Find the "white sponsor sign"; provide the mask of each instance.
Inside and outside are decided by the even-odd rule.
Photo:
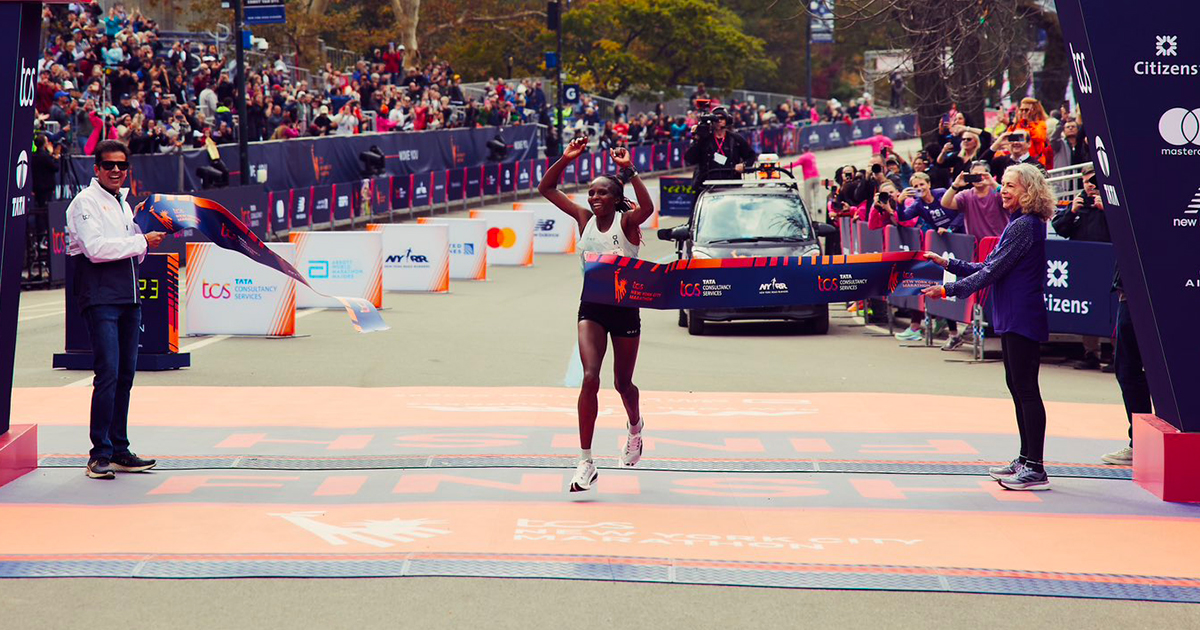
[[[285,274],[256,262],[240,253],[222,248],[212,243],[188,243],[184,302],[187,332],[193,335],[233,334],[242,335],[293,336],[295,327],[296,281]],[[269,243],[266,247],[289,262],[295,263],[296,246],[290,243]]]
[[[449,292],[449,227],[444,225],[400,224],[368,224],[367,230],[382,233],[383,261],[383,289],[387,291]]]
[[[382,234],[378,232],[320,232],[294,231],[289,234],[290,241],[296,245],[296,267],[317,291],[332,296],[364,298],[378,308],[382,308]],[[324,297],[302,285],[297,288],[297,308],[323,307],[342,308],[344,304],[331,297]]]
[[[419,225],[444,225],[448,227],[449,245],[449,271],[451,279],[486,280],[488,263],[487,240],[487,222],[480,219],[456,219],[423,217],[418,219]]]
[[[528,210],[471,210],[470,217],[487,221],[487,240],[489,264],[505,266],[532,266],[534,257],[534,236],[535,216],[533,212]]]
[[[526,210],[534,213],[534,252],[552,254],[575,254],[579,230],[578,223],[570,216],[549,202],[513,202],[513,210]]]

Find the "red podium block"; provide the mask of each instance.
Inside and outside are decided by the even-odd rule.
[[[1200,433],[1186,433],[1178,431],[1175,427],[1153,415],[1140,414],[1134,416],[1133,423],[1135,451],[1133,470],[1135,482],[1162,500],[1174,502],[1200,502]]]
[[[36,425],[12,425],[9,431],[0,436],[0,487],[37,468],[38,451],[37,446],[37,430]]]

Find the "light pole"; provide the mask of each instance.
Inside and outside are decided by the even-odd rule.
[[[806,79],[807,83],[806,96],[807,100],[811,102],[812,96],[812,59],[811,54],[812,32],[812,12],[818,9],[819,4],[815,1],[810,4],[810,10],[807,15],[806,36],[806,45],[805,49],[806,55]]]
[[[249,185],[248,132],[244,62],[244,21],[243,0],[233,0],[235,14],[236,66],[235,88],[238,113],[238,141],[240,180],[241,185]]]

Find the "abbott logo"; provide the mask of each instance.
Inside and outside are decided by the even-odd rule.
[[[1069,261],[1051,260],[1047,264],[1047,282],[1048,286],[1056,288],[1068,288],[1069,284],[1069,271],[1068,269]]]
[[[1166,111],[1160,118],[1158,129],[1163,140],[1175,146],[1183,146],[1189,144],[1200,145],[1200,108],[1189,110],[1182,108],[1173,108]]]
[[[1156,56],[1177,56],[1177,36],[1171,35],[1169,36],[1156,36]]]
[[[1091,78],[1086,67],[1086,58],[1084,53],[1076,53],[1073,48],[1073,44],[1069,44],[1069,50],[1075,72],[1075,77],[1076,83],[1080,90],[1084,94],[1091,94],[1093,90]]]

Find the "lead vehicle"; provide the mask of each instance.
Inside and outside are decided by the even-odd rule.
[[[765,155],[739,180],[706,180],[698,197],[691,222],[674,228],[659,229],[657,233],[660,240],[675,241],[678,258],[715,259],[753,257],[792,257],[821,255],[819,237],[836,233],[836,227],[823,223],[814,224],[802,200],[797,183],[789,171],[777,167],[774,156]],[[678,323],[693,335],[702,335],[707,322],[723,322],[757,320],[781,320],[801,323],[813,334],[826,334],[829,328],[828,304],[812,304],[780,307],[700,309],[680,310]]]

